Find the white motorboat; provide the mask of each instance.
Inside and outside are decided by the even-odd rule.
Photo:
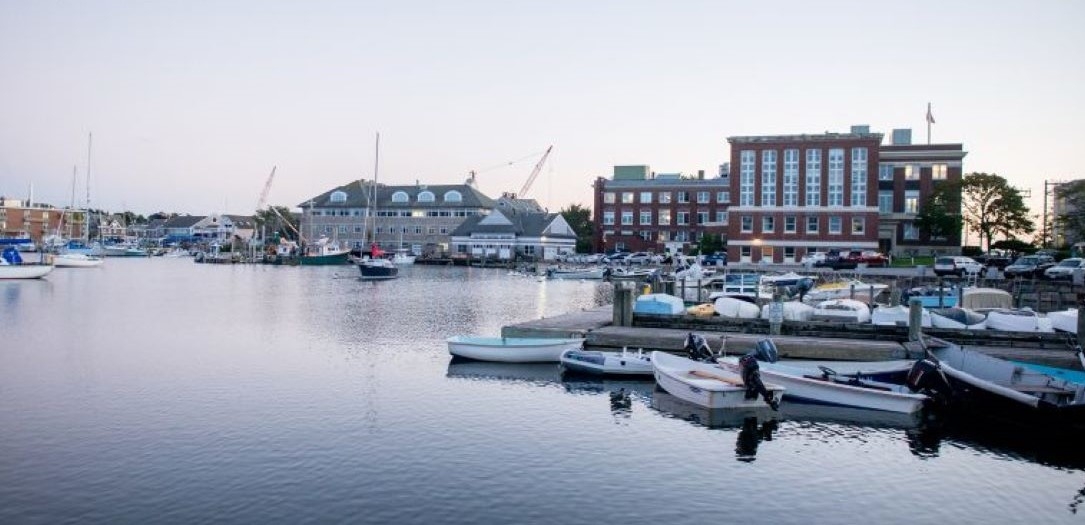
[[[392,259],[393,264],[400,265],[413,265],[416,260],[416,256],[408,253],[406,250],[397,250],[393,256]]]
[[[457,336],[447,339],[448,351],[454,356],[484,361],[511,362],[523,363],[528,362],[559,362],[562,353],[567,350],[582,348],[584,338],[516,338],[473,336]]]
[[[1027,309],[994,309],[987,312],[986,327],[992,330],[1022,332],[1040,332],[1047,333],[1054,332],[1051,320],[1045,316],[1026,308]]]
[[[804,302],[813,303],[834,299],[852,299],[869,303],[888,288],[887,284],[873,283],[868,283],[857,280],[846,280],[821,284],[814,287],[804,295]]]
[[[964,308],[946,308],[942,309],[933,309],[929,310],[932,326],[935,328],[958,329],[981,330],[986,329],[986,315]]]
[[[637,297],[633,309],[634,313],[643,314],[653,314],[680,315],[685,312],[685,305],[682,299],[668,294],[646,294]]]
[[[780,303],[781,307],[782,320],[787,321],[810,321],[815,311],[815,307],[796,301],[785,301]],[[771,320],[773,304],[769,303],[762,306],[760,315],[761,319],[767,319]]]
[[[857,300],[849,299],[832,299],[818,303],[811,317],[813,321],[839,322],[859,324],[869,322],[871,318],[869,307],[866,303]]]
[[[56,267],[63,268],[77,268],[96,267],[100,266],[105,262],[102,258],[79,253],[66,253],[53,256],[53,263]]]
[[[618,267],[611,269],[609,275],[610,280],[643,281],[658,276],[660,270],[649,268],[639,268],[633,269],[627,268]]]
[[[789,402],[793,400],[845,407],[909,414],[920,410],[927,399],[925,395],[911,392],[906,386],[879,382],[838,374],[828,367],[808,368],[799,367],[780,362],[768,362],[760,361],[758,365],[762,376],[765,381],[781,385],[786,389]],[[739,374],[738,357],[726,357],[719,360],[720,367]]]
[[[1014,304],[1012,296],[1009,292],[995,288],[965,288],[961,290],[960,297],[959,306],[965,308],[973,310],[986,309],[1012,309]]]
[[[896,306],[879,306],[874,309],[870,316],[872,324],[880,326],[908,326],[910,321],[910,308],[901,305]],[[928,310],[922,308],[921,313],[921,327],[932,327],[932,316]]]
[[[650,355],[653,366],[656,382],[663,390],[680,399],[707,408],[751,408],[768,406],[763,397],[747,398],[740,374],[722,369],[712,364],[695,361],[663,352],[655,351]],[[784,387],[773,384],[764,384],[773,400],[778,402],[784,393]]]
[[[1071,309],[1047,313],[1047,317],[1050,321],[1052,326],[1055,330],[1077,334],[1078,330],[1078,309]]]
[[[560,363],[565,370],[572,372],[601,375],[653,375],[653,369],[650,355],[640,350],[632,352],[623,347],[622,352],[615,352],[591,351],[576,349],[567,350],[560,355]]]
[[[745,319],[755,319],[760,316],[761,310],[757,305],[737,297],[719,297],[712,303],[716,313],[722,317]]]
[[[547,278],[556,279],[603,279],[607,274],[607,268],[602,267],[596,268],[565,268],[559,267],[557,268],[551,268],[546,271]]]

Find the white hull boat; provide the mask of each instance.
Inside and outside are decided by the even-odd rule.
[[[871,323],[878,326],[908,326],[910,321],[910,311],[908,307],[899,305],[894,307],[884,306],[878,306],[871,314]],[[921,309],[921,326],[927,328],[932,327],[932,317],[929,311]]]
[[[1047,316],[1051,323],[1053,328],[1059,331],[1077,334],[1078,330],[1078,309],[1069,309],[1067,310],[1047,313]]]
[[[463,336],[456,336],[447,339],[448,349],[451,355],[471,359],[485,361],[524,363],[531,362],[559,362],[562,354],[566,350],[582,348],[584,338],[559,339],[555,338],[518,338]]]
[[[706,408],[755,408],[768,406],[761,396],[747,400],[745,388],[742,384],[741,375],[722,369],[712,364],[699,362],[657,351],[651,354],[656,382],[663,390],[684,401]],[[764,384],[775,400],[779,400],[784,391],[782,386],[771,384]]]
[[[812,306],[796,301],[781,302],[782,320],[787,321],[810,321],[816,308]],[[761,310],[761,319],[767,319],[771,320],[772,310],[772,303],[764,305]]]
[[[780,385],[786,388],[789,403],[793,400],[845,407],[908,414],[918,411],[922,408],[927,396],[910,392],[905,386],[862,380],[837,374],[827,367],[817,368],[801,368],[782,363],[759,362],[760,372],[764,381]],[[738,357],[725,357],[720,360],[720,366],[732,372],[739,373]]]
[[[566,350],[560,357],[560,363],[565,370],[572,372],[601,375],[653,375],[653,369],[650,356],[642,351],[630,352],[623,348],[621,352],[588,351],[576,349]]]
[[[581,269],[559,268],[547,269],[547,276],[552,279],[603,279],[606,275],[607,268]]]
[[[713,304],[716,313],[722,317],[745,319],[756,319],[760,316],[761,310],[756,304],[740,299],[732,297],[718,297]]]
[[[36,279],[44,277],[54,269],[54,265],[40,264],[23,263],[21,264],[0,264],[0,279]]]
[[[835,299],[820,302],[816,307],[812,316],[812,320],[816,321],[854,323],[859,324],[869,322],[871,317],[868,305],[861,301],[850,299]]]
[[[417,257],[404,252],[397,251],[392,258],[393,264],[400,265],[413,265]]]
[[[825,283],[815,287],[805,294],[804,301],[810,303],[817,303],[823,301],[835,299],[852,299],[869,303],[889,287],[885,284],[873,283],[866,283],[856,280]]]
[[[649,314],[680,315],[685,312],[685,305],[681,298],[666,294],[648,294],[637,297],[635,302],[633,312],[639,314]]]
[[[78,253],[57,254],[53,259],[54,266],[62,268],[77,268],[96,267],[101,266],[105,261],[101,258]]]
[[[986,325],[988,329],[1000,331],[1027,332],[1040,332],[1047,333],[1054,332],[1050,319],[1028,309],[1017,310],[1003,309],[995,309],[987,313]]]

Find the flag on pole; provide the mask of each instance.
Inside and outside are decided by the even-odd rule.
[[[932,124],[936,122],[932,114],[931,105],[931,103],[928,103],[927,113],[926,116],[926,120],[928,124]]]

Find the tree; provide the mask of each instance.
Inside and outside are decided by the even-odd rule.
[[[268,236],[279,235],[283,238],[298,241],[298,228],[297,218],[290,212],[288,208],[281,206],[270,207],[257,211],[254,217],[254,221],[257,231],[262,231]]]
[[[960,213],[960,206],[961,184],[945,182],[938,185],[920,209],[915,222],[916,226],[931,238],[946,238],[960,233],[963,222]]]
[[[564,219],[570,226],[577,235],[576,248],[576,252],[581,253],[588,253],[592,251],[593,228],[593,224],[591,220],[591,212],[589,208],[577,204],[573,204],[566,208],[563,208],[560,212]]]
[[[963,177],[961,181],[962,210],[965,224],[980,236],[980,246],[989,246],[995,235],[999,234],[1008,237],[1014,237],[1019,234],[1031,233],[1035,227],[1019,190],[1010,186],[1006,179],[996,174],[972,173]]]
[[[721,234],[704,233],[699,243],[698,247],[701,254],[711,254],[719,251],[723,251],[724,247],[724,242]]]
[[[1062,231],[1062,240],[1072,240],[1079,241],[1085,238],[1085,180],[1077,180],[1059,185],[1055,187],[1055,197],[1062,200],[1065,206],[1060,206],[1063,212],[1054,218],[1054,222]]]

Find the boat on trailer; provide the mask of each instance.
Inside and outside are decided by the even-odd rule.
[[[562,354],[566,350],[583,348],[584,338],[517,338],[474,336],[456,336],[447,339],[448,350],[451,355],[464,358],[485,361],[525,363],[530,362],[559,362]]]

